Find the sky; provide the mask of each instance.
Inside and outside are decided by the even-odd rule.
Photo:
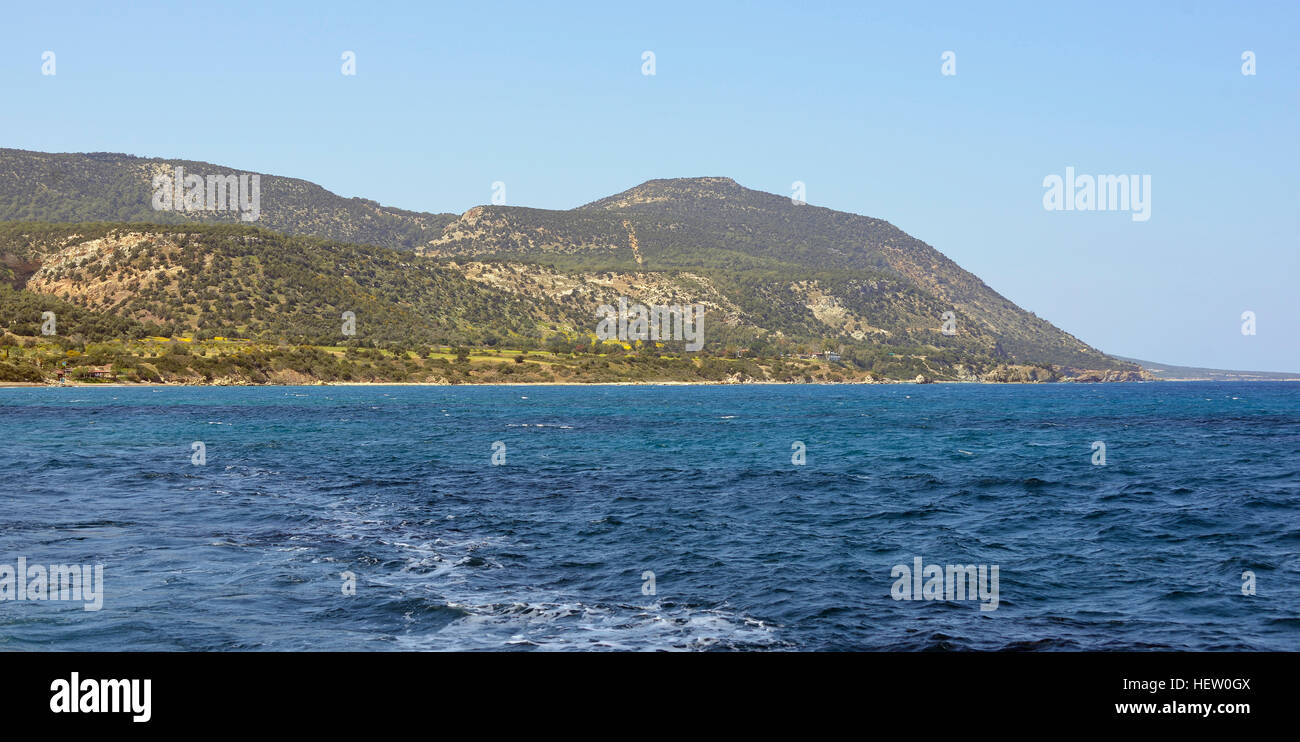
[[[783,2],[399,3],[317,1],[305,3],[10,3],[0,24],[0,146],[54,152],[102,151],[205,161],[236,169],[303,178],[339,194],[417,211],[458,212],[490,201],[498,180],[510,205],[569,209],[657,177],[727,176],[750,188],[789,195],[798,180],[810,204],[882,218],[935,247],[1012,301],[1108,353],[1179,365],[1300,372],[1300,143],[1300,2],[968,3]],[[1149,219],[1136,221],[1130,210],[1047,210],[1045,178],[1078,176],[1149,175]],[[355,75],[343,74],[344,51],[355,54]],[[41,74],[46,51],[54,52],[54,75]],[[1254,334],[1244,334],[1242,314],[1254,312]],[[654,54],[654,75],[644,74],[646,51]]]

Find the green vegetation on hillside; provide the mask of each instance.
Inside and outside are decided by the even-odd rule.
[[[407,348],[399,346],[371,347],[354,340],[335,345],[289,345],[228,338],[201,340],[188,337],[151,337],[129,340],[97,342],[80,336],[22,337],[0,334],[0,383],[141,383],[242,385],[249,384],[359,383],[438,383],[447,384],[665,382],[690,383],[823,383],[955,380],[936,359],[908,356],[867,355],[830,361],[821,358],[751,357],[732,358],[667,352],[650,344],[639,344],[630,352],[615,344],[525,351],[511,349],[434,346]],[[1011,378],[1014,374],[1000,368],[989,380],[1018,381],[1054,381],[1059,378],[1050,369],[1035,369],[1035,378]]]
[[[252,227],[229,225],[76,224],[13,223],[0,225],[0,327],[17,337],[11,347],[38,347],[10,363],[36,363],[45,379],[69,350],[85,355],[85,366],[114,365],[114,378],[148,381],[228,378],[264,383],[287,369],[306,381],[500,380],[504,375],[531,381],[710,381],[736,377],[758,380],[973,380],[1009,363],[994,352],[996,337],[975,331],[948,336],[935,329],[914,330],[943,308],[911,284],[885,273],[841,271],[735,272],[720,270],[640,272],[643,281],[659,280],[689,295],[714,290],[722,303],[705,315],[704,347],[699,354],[686,354],[681,339],[650,343],[600,343],[593,334],[595,305],[615,299],[598,293],[612,274],[587,274],[567,266],[493,262],[476,264],[500,274],[474,281],[466,266],[398,251],[274,233]],[[441,346],[550,353],[552,365],[456,374],[429,365],[431,348]],[[808,295],[791,294],[792,281],[835,297],[835,310],[872,318],[870,328],[848,324],[833,335],[807,304]],[[349,366],[347,353],[377,351],[402,360],[412,355],[425,360],[409,365]],[[552,296],[527,291],[539,275],[569,282],[575,287]],[[819,376],[803,367],[828,350],[841,356]],[[55,313],[57,337],[40,337],[43,312]],[[5,369],[9,381],[31,380],[31,370]],[[1055,380],[1053,371],[1025,379],[1003,371],[1004,380]],[[344,332],[348,312],[356,319],[355,335]],[[196,356],[185,351],[192,346],[211,350]],[[723,321],[736,312],[742,321]]]
[[[239,174],[247,171],[196,161],[138,157],[114,153],[48,153],[0,148],[0,221],[83,222],[148,222],[158,224],[239,223],[237,213],[220,211],[161,211],[153,209],[153,175],[157,172],[171,173],[179,165],[186,173],[201,176]],[[260,214],[256,226],[288,234],[326,238],[410,250],[440,235],[456,215],[419,213],[379,205],[367,199],[340,197],[311,182],[265,174],[260,175]]]
[[[441,345],[590,351],[597,307],[622,297],[646,304],[703,304],[706,308],[703,357],[783,358],[834,350],[858,369],[964,378],[1004,366],[1132,371],[1137,367],[1101,353],[1005,299],[937,251],[882,220],[791,202],[789,198],[747,189],[724,177],[657,180],[569,211],[502,206],[479,206],[460,216],[407,212],[334,195],[305,181],[262,175],[261,218],[255,227],[238,223],[233,212],[155,212],[151,205],[151,176],[180,165],[193,175],[232,172],[207,163],[139,158],[114,154],[51,154],[0,149],[0,221],[0,265],[0,326],[28,337],[45,310],[59,315],[59,332],[100,342],[156,336],[235,337],[276,344],[324,346],[344,341],[383,348]],[[356,337],[344,336],[344,313],[356,319]],[[680,353],[681,341],[667,341],[658,350]],[[941,331],[945,316],[955,330]]]

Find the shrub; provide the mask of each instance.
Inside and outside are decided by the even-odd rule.
[[[0,361],[0,381],[13,382],[39,382],[43,381],[43,377],[39,369],[33,366],[22,364],[18,364]]]

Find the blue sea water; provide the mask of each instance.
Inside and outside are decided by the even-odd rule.
[[[85,612],[80,603],[0,601],[0,650],[335,650],[770,649],[775,650],[1106,649],[1300,650],[1300,386],[1283,383],[1155,383],[1094,385],[76,388],[0,389],[0,564],[104,564],[104,609]],[[926,563],[998,566],[998,609],[984,612],[976,600],[895,600],[893,568]],[[1105,442],[1106,465],[1094,465],[1093,441]],[[1256,595],[1243,595],[1243,572],[1254,572]],[[192,464],[194,441],[205,444],[206,464]],[[344,595],[344,571],[355,575],[355,595]],[[803,466],[791,463],[798,441],[807,449]]]

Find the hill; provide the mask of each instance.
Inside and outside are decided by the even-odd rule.
[[[1300,373],[1227,370],[1180,366],[1120,357],[1123,360],[1140,366],[1156,379],[1172,381],[1300,381]]]
[[[0,148],[0,221],[79,222],[144,222],[167,224],[204,223],[239,223],[239,214],[226,211],[160,211],[153,208],[154,175],[174,175],[175,167],[200,176],[240,173],[235,169],[197,161],[139,157],[114,153],[48,153]],[[366,199],[340,197],[311,182],[260,173],[260,208],[257,226],[291,235],[307,236],[409,249],[438,236],[455,215],[419,213],[387,207]]]
[[[152,177],[180,166],[190,173],[231,171],[211,164],[106,154],[60,155],[0,149],[0,252],[0,327],[30,337],[42,310],[57,311],[62,329],[88,339],[184,335],[316,344],[339,343],[342,312],[354,312],[361,332],[345,342],[413,347],[429,345],[595,350],[596,307],[626,299],[647,304],[701,304],[705,310],[705,356],[801,357],[833,349],[848,367],[884,378],[1035,380],[1076,377],[1110,380],[1139,377],[1137,365],[1109,356],[1021,309],[933,248],[879,219],[802,204],[716,177],[655,180],[568,211],[483,205],[459,215],[405,212],[358,199],[343,199],[305,181],[263,175],[258,226],[243,225],[235,212],[154,211]],[[668,354],[682,349],[669,341],[643,351]]]
[[[744,188],[730,178],[659,179],[572,210],[556,211],[506,206],[482,206],[471,209],[446,227],[443,234],[417,250],[422,255],[490,257],[543,263],[567,269],[692,270],[715,272],[735,288],[734,296],[740,308],[756,314],[777,313],[789,318],[803,316],[806,325],[831,324],[830,331],[864,342],[877,337],[902,337],[946,347],[939,333],[941,313],[951,310],[957,315],[957,333],[978,338],[990,354],[1014,361],[1097,369],[1131,369],[1130,365],[1108,356],[1015,305],[937,251],[883,220],[792,202],[790,198]]]

